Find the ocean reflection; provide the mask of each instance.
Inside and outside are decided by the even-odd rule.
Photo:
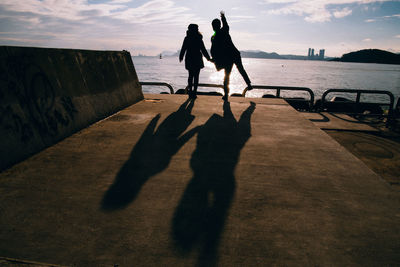
[[[275,60],[265,59],[243,58],[243,64],[251,80],[253,85],[291,86],[302,87],[308,87],[314,92],[316,99],[320,98],[325,90],[332,88],[336,88],[382,90],[387,90],[393,93],[396,98],[400,96],[400,65],[371,64],[315,61],[293,60]],[[133,62],[140,81],[158,81],[170,83],[176,90],[180,88],[185,88],[187,81],[187,72],[182,64],[180,64],[178,58],[172,57],[166,57],[161,60],[154,57],[134,57]],[[206,83],[223,84],[224,71],[217,71],[213,63],[205,61],[205,67],[201,70],[199,83]],[[231,73],[230,84],[230,94],[237,93],[242,93],[246,86],[235,65]],[[245,95],[248,97],[260,97],[266,92],[262,90],[252,90]],[[160,92],[159,88],[144,87],[144,92]],[[284,96],[293,97],[301,97],[300,93],[289,92]],[[199,91],[220,91],[216,88],[199,88]],[[371,100],[381,100],[382,96],[372,96],[376,98]]]

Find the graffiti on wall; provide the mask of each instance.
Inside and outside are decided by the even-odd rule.
[[[56,137],[60,132],[62,127],[66,127],[71,124],[77,111],[70,96],[56,96],[56,91],[61,92],[61,88],[55,88],[49,77],[38,64],[32,63],[31,59],[27,57],[22,57],[10,56],[0,63],[0,128],[6,129],[23,142],[26,143],[33,139],[36,132],[45,139],[51,137]]]

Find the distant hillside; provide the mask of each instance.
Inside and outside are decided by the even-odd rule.
[[[286,57],[280,55],[274,52],[273,53],[269,53],[262,51],[240,51],[242,57],[245,58],[257,58],[276,59],[286,59]],[[179,56],[180,51],[178,49],[178,51],[174,53],[169,51],[166,51],[162,52],[162,55],[165,56],[171,56],[175,57]],[[208,51],[210,55],[211,55],[210,51]]]
[[[334,59],[332,60],[334,61],[347,62],[370,63],[391,64],[400,64],[400,56],[399,54],[395,54],[387,51],[376,49],[364,49],[366,50],[362,50],[345,54],[340,58]]]
[[[274,52],[273,53],[269,53],[262,51],[241,51],[241,56],[244,58],[259,58],[276,59],[286,59],[285,57],[281,56],[278,54]]]

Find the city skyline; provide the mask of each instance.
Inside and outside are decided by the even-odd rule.
[[[339,57],[346,53],[364,49],[381,49],[400,54],[400,1],[374,0],[325,0],[317,1],[295,0],[260,0],[254,1],[232,0],[211,1],[185,0],[54,0],[3,0],[0,4],[0,45],[6,45],[109,50],[128,50],[133,55],[144,54],[153,56],[165,51],[176,51],[181,46],[188,24],[197,23],[203,35],[206,48],[210,47],[210,37],[213,33],[210,22],[219,16],[219,10],[225,10],[233,41],[239,50],[259,50],[271,53],[301,55],[307,55],[308,48],[315,47],[326,50],[325,57]]]

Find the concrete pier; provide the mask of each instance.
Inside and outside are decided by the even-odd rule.
[[[184,95],[145,95],[145,99],[75,134],[10,168],[0,173],[0,256],[35,262],[72,266],[266,266],[274,265],[321,266],[394,266],[400,264],[400,194],[378,175],[308,119],[280,99],[263,99],[231,98],[229,103],[224,103],[219,97],[202,96],[190,103]]]
[[[93,123],[143,99],[143,95],[130,54],[126,51],[102,51],[44,48],[0,46],[0,171],[50,146]]]

